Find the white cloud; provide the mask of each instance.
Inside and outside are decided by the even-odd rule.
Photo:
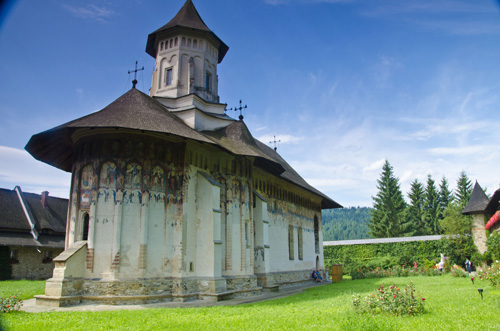
[[[74,6],[67,4],[63,4],[62,7],[69,12],[75,16],[80,18],[87,19],[92,19],[98,21],[104,22],[115,13],[113,11],[103,6],[99,6],[92,4],[87,4],[83,6]]]
[[[43,163],[36,160],[29,154],[23,150],[4,146],[0,146],[0,187],[9,189],[13,189],[16,186],[20,186],[25,192],[40,193],[47,190],[53,196],[68,197],[71,174],[65,172]]]
[[[363,168],[363,172],[367,172],[377,170],[381,170],[386,160],[385,158],[378,160],[367,166]]]

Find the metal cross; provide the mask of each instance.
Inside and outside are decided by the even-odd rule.
[[[144,70],[144,65],[143,67],[139,69],[137,68],[138,62],[139,61],[136,61],[135,66],[135,70],[130,70],[129,69],[128,74],[132,74],[130,73],[134,72],[134,80],[132,82],[133,84],[133,88],[135,88],[137,83],[136,76],[137,72],[143,70]]]
[[[247,108],[247,105],[243,106],[242,105],[242,100],[239,100],[240,107],[237,107],[231,108],[228,110],[240,111],[239,120],[242,121],[244,117],[243,118],[242,111],[242,110]]]
[[[271,141],[268,143],[273,144],[274,142],[274,151],[277,151],[277,143],[281,142],[280,140],[276,140],[276,136],[274,134],[274,141]]]

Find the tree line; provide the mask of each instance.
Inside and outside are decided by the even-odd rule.
[[[383,166],[381,175],[377,182],[378,193],[373,198],[373,207],[367,227],[370,237],[377,238],[447,234],[469,234],[471,230],[471,218],[460,213],[468,203],[472,192],[472,184],[464,171],[460,172],[455,191],[449,188],[448,180],[443,176],[438,186],[430,174],[424,184],[415,179],[411,184],[410,190],[407,194],[409,203],[407,203],[400,188],[399,179],[394,175],[393,168],[387,159]]]
[[[322,210],[323,232],[323,240],[325,241],[348,240],[369,238],[368,231],[368,223],[370,216],[370,212],[371,208],[365,207],[351,207],[349,208]]]

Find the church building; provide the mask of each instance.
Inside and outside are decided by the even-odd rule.
[[[206,26],[191,1],[187,1],[172,20],[148,36],[146,50],[156,61],[149,96],[133,88],[101,110],[32,136],[25,149],[35,158],[72,174],[64,252],[54,258],[56,265],[53,275],[46,283],[45,295],[37,296],[37,304],[63,306],[87,302],[114,304],[133,304],[150,302],[229,299],[236,296],[256,295],[265,290],[275,290],[282,286],[310,280],[312,269],[324,270],[323,258],[321,209],[342,208],[338,203],[311,186],[273,149],[253,138],[241,116],[238,121],[225,114],[225,104],[219,102],[217,67],[228,51],[228,46]]]

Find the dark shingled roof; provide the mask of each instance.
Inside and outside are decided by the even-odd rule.
[[[466,215],[480,213],[484,213],[484,212],[489,200],[483,190],[480,186],[476,180],[475,185],[471,194],[468,204],[462,212],[462,214]]]
[[[276,151],[265,144],[257,140],[255,140],[260,150],[280,164],[285,170],[280,176],[280,177],[305,189],[313,193],[322,197],[322,201],[321,206],[322,209],[343,208],[342,206],[327,196],[310,185],[288,164]]]
[[[31,234],[29,233],[2,232],[0,235],[0,246],[11,246],[34,247],[63,248],[64,248],[65,244],[65,235],[53,235],[43,234],[39,235],[38,240],[35,240]]]
[[[30,231],[30,226],[23,211],[23,210],[16,192],[13,190],[4,189],[0,189],[0,229],[8,229],[26,231]]]
[[[486,207],[485,210],[491,214],[493,214],[498,210],[500,202],[500,189],[497,189],[494,193]]]
[[[118,128],[138,130],[170,134],[203,142],[213,144],[213,141],[188,126],[176,116],[172,114],[159,102],[138,90],[133,88],[102,110],[80,118],[54,128],[32,136],[25,149],[37,159],[70,173],[73,162],[73,143],[71,139],[72,134],[76,129],[107,128]]]
[[[46,208],[43,208],[41,201],[41,196],[37,194],[23,192],[24,197],[26,202],[29,207],[36,222],[35,225],[36,230],[40,232],[44,230],[49,230],[60,233],[65,233],[66,229],[66,221],[68,209],[68,199],[47,196]]]
[[[198,31],[207,34],[216,40],[219,44],[218,63],[220,63],[229,49],[229,47],[210,30],[204,22],[195,7],[191,0],[187,0],[183,6],[172,20],[162,27],[150,34],[147,41],[146,52],[150,55],[155,58],[157,51],[157,36],[176,29],[188,28],[187,29]]]
[[[39,235],[36,241],[30,233],[31,228],[28,220],[23,210],[22,205],[16,190],[0,189],[0,245],[15,246],[25,246],[64,247],[64,242],[66,227],[66,221],[68,205],[68,199],[47,196],[45,209],[43,206],[41,195],[23,192],[19,189],[32,216],[35,228]]]
[[[285,169],[275,160],[264,153],[258,146],[256,141],[252,136],[244,122],[240,121],[236,121],[225,127],[214,131],[203,131],[204,134],[208,136],[213,140],[221,147],[234,154],[256,157],[256,165],[259,165],[272,172],[278,175],[282,173]]]

